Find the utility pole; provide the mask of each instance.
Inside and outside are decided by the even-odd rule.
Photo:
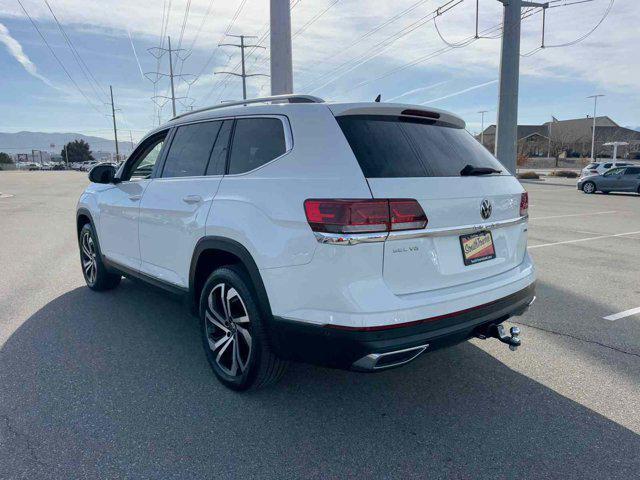
[[[240,39],[240,44],[224,43],[218,45],[221,46],[230,46],[240,48],[241,54],[241,74],[233,72],[225,71],[213,72],[216,74],[224,74],[241,77],[242,78],[243,100],[247,100],[246,79],[247,77],[260,76],[269,76],[265,74],[246,74],[245,61],[245,48],[266,48],[259,45],[249,45],[245,44],[245,38],[258,38],[254,36],[236,35],[229,35],[227,36],[238,38]]]
[[[112,114],[114,133],[115,142],[116,156],[116,161],[120,160],[119,159],[119,150],[117,132],[116,118],[115,111],[113,92],[112,86],[110,84],[110,90],[111,104]]]
[[[64,147],[65,158],[67,169],[69,164],[68,157],[68,149],[66,144]]]
[[[592,132],[591,153],[591,157],[592,161],[596,161],[595,144],[596,123],[597,107],[597,102],[599,97],[603,97],[606,95],[600,94],[589,96],[587,98],[594,98],[594,106],[593,123]]]
[[[292,51],[290,0],[270,0],[270,58],[271,80],[271,95],[289,94],[293,92]]]
[[[484,111],[480,111],[477,113],[481,114],[481,143],[484,147],[484,114],[489,112],[485,110]]]
[[[517,139],[518,100],[520,51],[521,13],[522,7],[531,7],[548,8],[548,3],[538,3],[521,0],[499,0],[504,6],[502,44],[501,49],[499,99],[496,135],[495,155],[498,159],[513,175],[516,171]]]

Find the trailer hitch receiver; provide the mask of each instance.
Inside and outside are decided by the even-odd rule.
[[[510,350],[514,351],[521,345],[521,341],[519,337],[520,333],[519,327],[515,326],[511,327],[510,331],[510,335],[506,333],[505,327],[501,324],[490,324],[477,335],[480,339],[495,338],[509,346]]]

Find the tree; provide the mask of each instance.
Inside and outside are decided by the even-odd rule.
[[[67,143],[60,153],[64,161],[68,161],[69,163],[80,162],[93,161],[94,159],[89,145],[86,141],[82,140],[74,140],[74,141]]]
[[[9,164],[13,163],[13,161],[11,157],[6,153],[4,152],[0,152],[0,164]]]

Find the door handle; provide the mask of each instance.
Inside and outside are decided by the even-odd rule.
[[[129,198],[132,201],[137,201],[141,199],[142,195],[130,195]]]
[[[204,200],[203,199],[200,195],[188,195],[182,198],[183,202],[187,203],[188,204],[195,204],[200,203]]]

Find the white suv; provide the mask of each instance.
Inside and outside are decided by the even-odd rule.
[[[124,274],[187,296],[200,319],[206,356],[216,376],[226,386],[239,390],[263,386],[280,378],[289,359],[340,368],[373,371],[404,364],[424,352],[476,337],[495,337],[514,348],[520,343],[517,328],[507,335],[500,322],[524,312],[534,299],[535,270],[527,251],[527,196],[519,182],[464,129],[464,121],[448,112],[409,105],[374,103],[326,103],[312,96],[289,95],[222,105],[181,115],[146,136],[123,166],[99,165],[90,172],[92,183],[81,196],[77,210],[77,226],[83,272],[88,286],[97,291],[116,287]]]

